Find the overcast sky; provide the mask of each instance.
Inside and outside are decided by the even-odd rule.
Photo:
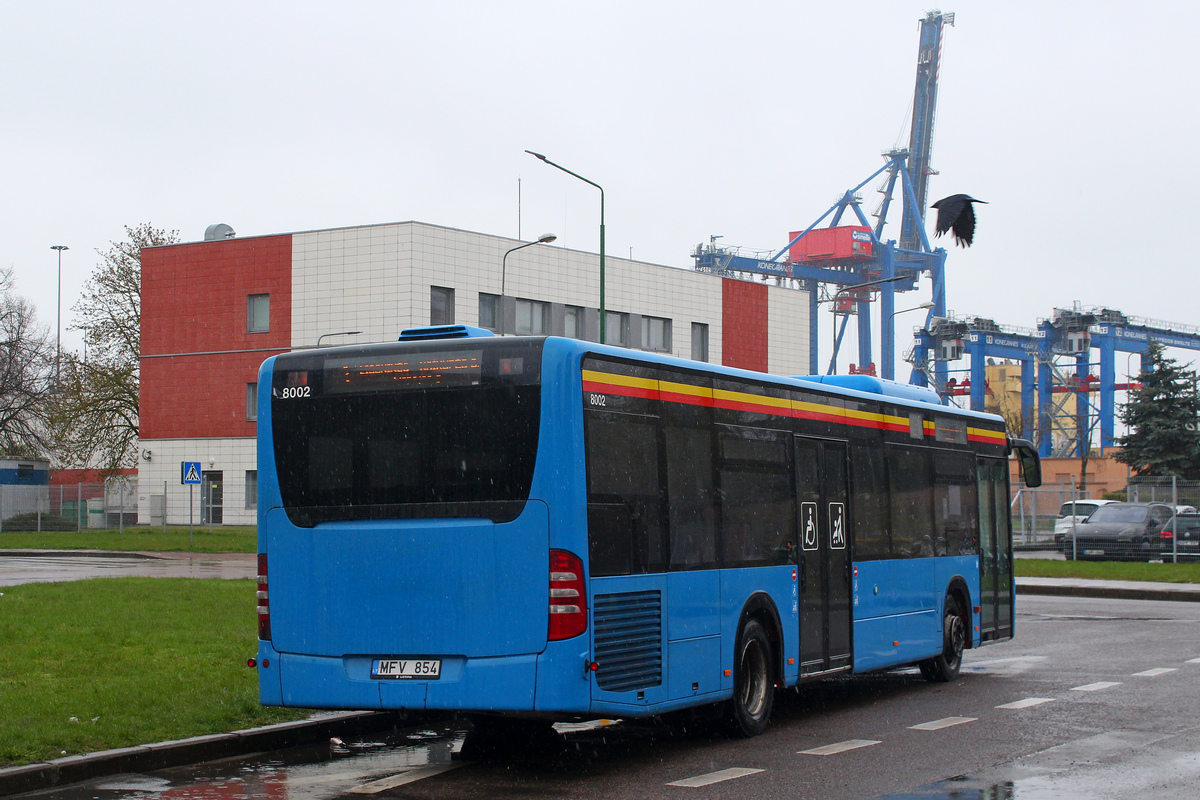
[[[559,246],[598,250],[598,192],[523,153],[532,149],[605,186],[608,253],[690,268],[690,249],[717,233],[727,245],[776,250],[883,163],[879,152],[907,142],[920,19],[930,7],[900,2],[674,2],[344,2],[61,2],[9,3],[0,4],[1,259],[52,330],[55,322],[55,244],[63,244],[63,327],[101,248],[144,221],[198,241],[210,223],[225,222],[243,236],[413,219],[499,235],[557,233]],[[1200,5],[1169,0],[1136,12],[1128,3],[960,2],[942,8],[956,13],[956,25],[945,32],[929,198],[965,191],[981,199],[975,247],[952,251],[947,263],[948,306],[956,312],[1028,327],[1075,302],[1183,324],[1200,323],[1194,234],[1198,214],[1196,30],[1200,29]],[[899,299],[900,308],[928,299],[928,290]],[[893,212],[885,237],[898,238],[899,213]],[[865,206],[874,211],[878,195],[866,191]]]

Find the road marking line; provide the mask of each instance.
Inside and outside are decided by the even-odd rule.
[[[1190,659],[1185,662],[1185,663],[1194,664],[1200,664],[1200,657],[1196,658]]]
[[[855,739],[798,752],[798,754],[803,754],[823,756],[833,755],[855,749],[880,744],[882,741],[874,740],[863,740]]]
[[[908,727],[911,729],[918,730],[933,731],[977,720],[977,718],[957,717],[949,717]]]
[[[348,789],[346,793],[365,794],[375,794],[396,787],[431,777],[464,765],[461,763],[442,763],[415,768],[389,777]]]
[[[701,787],[762,772],[765,770],[750,768],[729,768],[723,770],[667,783],[668,786],[692,787]]]
[[[1018,701],[996,706],[997,709],[1022,709],[1039,705],[1045,703],[1054,701],[1052,698],[1046,698],[1030,697]]]
[[[1155,668],[1132,674],[1133,676],[1140,677],[1155,677],[1172,672],[1177,671],[1177,668]]]
[[[1088,692],[1101,690],[1121,685],[1121,682],[1097,682],[1090,684],[1074,687],[1070,690],[1075,691],[1086,691]]]

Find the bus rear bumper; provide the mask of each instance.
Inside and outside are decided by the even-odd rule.
[[[487,658],[443,657],[442,676],[436,680],[398,679],[371,679],[370,674],[371,658],[358,656],[330,657],[275,653],[268,642],[260,642],[259,659],[260,700],[264,705],[340,709],[410,709],[512,712],[534,712],[538,654]],[[271,664],[267,669],[262,666],[264,658]]]

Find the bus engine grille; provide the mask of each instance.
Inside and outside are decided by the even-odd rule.
[[[619,691],[659,686],[662,680],[662,621],[661,594],[658,590],[615,594],[596,595],[594,613],[594,659],[600,665],[596,675],[597,683],[601,688],[612,691]]]

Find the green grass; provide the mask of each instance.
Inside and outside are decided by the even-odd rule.
[[[169,526],[166,534],[158,527],[137,526],[125,529],[124,534],[116,530],[89,529],[82,532],[0,532],[0,549],[87,549],[133,551],[222,553],[230,552],[253,553],[257,548],[257,529],[253,526],[214,526],[211,535],[207,526],[194,526],[190,547],[188,526]]]
[[[29,584],[3,588],[0,607],[0,766],[219,732],[305,717],[303,711],[263,708],[258,703],[256,673],[245,662],[256,651],[255,582],[248,580],[112,578],[63,583]]]
[[[1106,561],[1092,562],[1066,561],[1030,558],[1019,558],[1014,560],[1014,570],[1017,577],[1043,577],[1165,582],[1174,583],[1200,583],[1200,563],[1194,562],[1183,564]]]

